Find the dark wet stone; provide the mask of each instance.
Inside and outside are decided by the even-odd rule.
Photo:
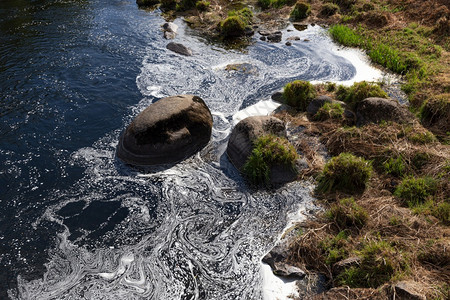
[[[288,41],[284,44],[287,46],[291,46],[292,44],[292,43]]]
[[[279,263],[275,263],[273,268],[272,269],[273,273],[278,276],[287,277],[295,277],[299,279],[302,279],[306,274],[304,271],[297,267],[281,262]]]
[[[261,36],[260,39],[261,41],[265,41],[268,39],[264,36]]]
[[[178,43],[171,42],[165,47],[168,49],[176,53],[187,56],[191,56],[193,55],[192,50],[187,47],[183,45]]]
[[[287,40],[290,41],[296,40],[300,40],[300,37],[296,36],[290,36],[292,37],[288,37]]]
[[[283,97],[283,93],[281,92],[277,92],[273,94],[272,93],[271,99],[276,102],[283,103],[284,103]]]
[[[191,95],[181,95],[164,98],[152,104],[137,116],[121,135],[117,149],[117,156],[126,163],[138,166],[149,166],[176,163],[194,154],[200,150],[209,142],[212,128],[212,117],[210,112],[203,100],[199,97]]]
[[[333,102],[333,99],[328,96],[324,95],[323,95],[311,100],[306,109],[306,111],[310,116],[314,116],[318,111],[325,103],[329,103]]]

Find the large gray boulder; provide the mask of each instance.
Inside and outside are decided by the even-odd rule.
[[[247,159],[250,155],[253,149],[253,141],[257,139],[258,137],[269,134],[273,134],[279,136],[286,136],[285,124],[277,118],[270,116],[252,116],[240,121],[233,129],[229,139],[226,152],[230,160],[237,169],[241,170]]]
[[[199,97],[191,95],[181,95],[164,98],[152,104],[139,114],[126,129],[121,135],[117,149],[117,156],[126,163],[134,165],[145,166],[176,163],[194,154],[200,150],[209,142],[212,128],[212,117],[210,112],[204,101]]]
[[[357,105],[356,114],[356,126],[363,126],[372,123],[379,123],[382,121],[391,121],[399,123],[406,123],[412,120],[414,117],[407,109],[407,108],[399,104],[398,101],[392,99],[380,98],[373,97],[371,98],[367,98],[362,101]]]

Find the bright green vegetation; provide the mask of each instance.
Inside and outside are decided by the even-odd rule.
[[[346,102],[350,107],[354,109],[358,103],[366,98],[371,97],[375,97],[388,98],[388,95],[382,90],[378,84],[371,83],[364,81],[360,82],[357,82],[352,85],[353,86],[347,87],[341,85],[337,87],[336,96],[338,100]]]
[[[395,276],[398,278],[404,272],[408,270],[408,260],[402,253],[398,251],[387,242],[383,240],[375,241],[366,242],[361,250],[354,253],[360,257],[361,257],[361,263],[357,266],[353,266],[340,273],[337,279],[341,285],[346,285],[353,288],[376,288],[389,281]]]
[[[258,4],[262,9],[275,8],[279,8],[286,5],[291,5],[295,4],[296,0],[258,0]]]
[[[371,162],[359,157],[357,157],[349,153],[341,153],[340,155],[332,158],[325,166],[318,180],[317,191],[323,193],[336,191],[337,190],[352,193],[362,191],[365,187],[372,174],[372,167]]]
[[[302,111],[305,111],[310,101],[315,98],[317,94],[314,86],[306,81],[297,80],[287,84],[284,88],[283,94],[283,98],[285,103]]]
[[[367,221],[368,217],[367,211],[355,202],[354,198],[345,198],[334,204],[326,211],[325,216],[328,220],[332,222],[342,229],[353,227],[359,228],[365,225]]]
[[[333,3],[324,3],[321,8],[320,13],[321,15],[326,16],[331,16],[335,14],[340,12],[340,9],[338,5]]]
[[[348,253],[346,248],[348,241],[348,234],[346,230],[341,231],[335,236],[328,237],[321,241],[319,244],[320,249],[324,252],[325,260],[325,264],[331,265],[347,257]]]
[[[270,174],[272,166],[277,165],[283,165],[292,168],[294,171],[295,162],[298,157],[298,155],[295,149],[286,138],[280,137],[273,135],[264,135],[254,141],[254,147],[252,153],[243,167],[243,172],[252,183],[259,185],[263,184],[268,185],[270,182]]]
[[[396,73],[404,75],[405,82],[401,88],[407,93],[411,104],[411,110],[418,114],[426,126],[430,127],[440,140],[450,142],[450,123],[445,121],[450,117],[450,86],[444,78],[448,78],[449,68],[448,60],[444,54],[444,49],[450,52],[450,41],[448,33],[448,24],[443,32],[441,26],[446,22],[437,22],[434,27],[423,26],[413,22],[402,28],[378,27],[365,26],[361,15],[370,9],[376,14],[383,16],[384,12],[393,13],[402,8],[390,1],[386,6],[381,6],[380,2],[373,4],[371,8],[367,7],[354,5],[352,9],[342,16],[342,21],[354,23],[354,27],[343,25],[335,25],[330,28],[330,33],[334,40],[346,46],[363,48],[371,59],[371,60]]]
[[[420,178],[408,177],[403,179],[396,189],[394,195],[400,198],[405,201],[409,207],[413,207],[424,203],[427,198],[435,194],[437,190],[437,184],[436,180],[430,177],[422,177]]]
[[[197,10],[201,11],[205,11],[208,10],[209,6],[210,6],[210,2],[209,1],[201,0],[199,1],[197,1],[195,7],[196,5]]]
[[[220,23],[220,28],[221,32],[224,37],[236,37],[241,36],[245,34],[246,27],[250,24],[253,17],[253,14],[249,8],[244,8],[237,11],[233,10],[228,12],[228,16],[225,20]]]
[[[405,175],[406,166],[402,157],[400,156],[399,156],[395,158],[391,157],[383,163],[383,168],[386,174],[390,174],[394,176],[401,177]]]
[[[315,115],[314,118],[316,120],[337,119],[343,119],[344,109],[341,105],[340,103],[325,103],[318,111]]]
[[[301,20],[307,17],[311,12],[311,8],[310,4],[300,1],[298,2],[297,2],[294,8],[291,13],[291,16],[294,21],[296,21]]]

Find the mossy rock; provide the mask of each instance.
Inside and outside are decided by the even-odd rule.
[[[388,95],[382,90],[378,84],[371,83],[369,82],[363,81],[361,82],[355,82],[352,86],[348,87],[342,86],[343,85],[338,86],[336,93],[336,98],[341,101],[347,103],[351,109],[355,109],[358,103],[367,98],[373,97],[384,98],[388,98]]]
[[[333,3],[326,3],[321,6],[320,14],[323,16],[330,16],[335,15],[335,14],[340,12],[340,9],[338,5]]]
[[[368,181],[372,175],[373,171],[371,162],[349,153],[342,153],[338,156],[334,157],[324,166],[324,170],[319,177],[316,191],[324,193],[328,192],[341,191],[350,193],[359,192],[364,190]]]
[[[245,35],[245,31],[246,25],[242,18],[238,16],[230,16],[220,23],[220,30],[223,36],[226,37],[237,37]]]
[[[317,94],[314,86],[306,81],[297,80],[289,83],[285,87],[283,93],[283,98],[285,103],[302,111],[305,111],[309,104],[311,100],[315,98]]]
[[[291,13],[291,18],[295,21],[301,20],[304,19],[308,16],[309,16],[311,12],[311,8],[310,4],[306,3],[302,1],[298,1],[300,2],[297,2],[292,12]]]
[[[271,134],[267,135],[264,135],[256,139],[253,143],[253,149],[251,154],[248,158],[242,170],[243,174],[254,184],[259,185],[269,185],[280,182],[291,181],[296,178],[297,172],[295,165],[298,155],[292,144],[285,138]]]
[[[297,170],[296,166],[297,154],[292,145],[287,142],[285,124],[280,120],[271,116],[253,116],[240,121],[233,129],[229,139],[226,152],[228,157],[234,166],[244,174],[253,184],[260,185],[279,185],[294,180],[297,176]]]

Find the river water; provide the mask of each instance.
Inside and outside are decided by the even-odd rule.
[[[181,20],[174,21],[180,26],[176,41],[191,47],[195,56],[183,57],[166,50],[160,27],[164,22],[158,11],[139,10],[133,0],[1,0],[0,5],[0,279],[0,298],[23,299],[259,299],[263,297],[260,258],[273,246],[288,220],[288,215],[311,202],[309,185],[296,182],[274,191],[251,191],[223,154],[235,113],[262,100],[267,100],[286,83],[295,79],[311,80],[349,81],[357,75],[357,68],[339,53],[322,28],[310,26],[305,31],[284,31],[284,37],[298,35],[303,41],[294,41],[292,46],[262,42],[256,36],[252,45],[243,50],[230,50],[208,41],[186,28]],[[189,92],[202,97],[213,112],[214,125],[211,143],[200,153],[169,169],[143,174],[122,164],[114,155],[119,134],[139,111],[162,97]],[[228,63],[250,63],[253,67],[250,73],[228,72],[223,69]]]

